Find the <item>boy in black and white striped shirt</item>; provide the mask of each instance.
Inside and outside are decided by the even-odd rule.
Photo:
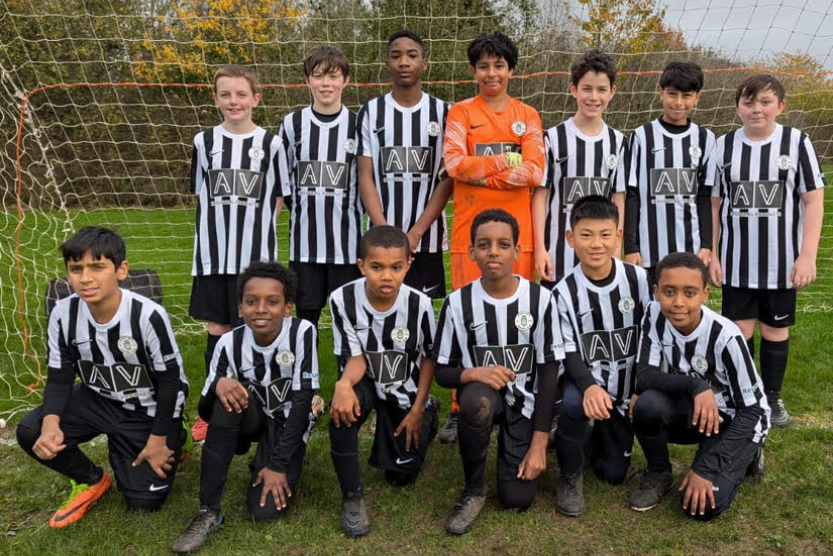
[[[405,283],[434,299],[444,299],[446,291],[443,251],[448,249],[444,208],[451,194],[452,180],[443,174],[443,147],[448,104],[425,93],[421,85],[421,76],[428,63],[421,38],[409,30],[399,30],[389,37],[386,65],[393,82],[392,92],[368,101],[358,113],[358,178],[363,204],[373,226],[388,224],[400,228],[408,234],[413,258]]]
[[[712,239],[710,196],[706,174],[715,139],[711,131],[692,122],[689,117],[699,101],[704,82],[703,70],[696,64],[691,62],[670,62],[660,77],[659,95],[663,106],[663,113],[661,117],[634,130],[631,137],[629,159],[629,176],[625,207],[624,237],[626,261],[647,269],[653,285],[655,265],[668,253],[682,251],[695,253],[707,265],[711,255]]]
[[[342,374],[336,384],[332,404],[330,434],[332,458],[343,496],[341,529],[350,537],[360,536],[369,533],[369,523],[364,500],[358,456],[358,430],[374,408],[378,417],[369,464],[385,471],[386,481],[397,486],[405,486],[415,481],[423,465],[429,444],[438,430],[438,401],[429,394],[434,374],[435,360],[431,353],[435,325],[433,308],[430,297],[402,283],[410,267],[410,242],[405,232],[396,227],[384,225],[371,228],[362,238],[358,265],[364,277],[335,290],[330,298],[335,355],[346,359]]]
[[[43,404],[24,417],[17,429],[18,445],[40,463],[71,479],[73,491],[66,503],[51,518],[50,527],[61,528],[80,520],[85,513],[111,486],[111,478],[105,470],[88,459],[78,446],[102,434],[108,435],[109,459],[120,490],[130,510],[155,511],[162,507],[171,489],[185,435],[181,419],[188,386],[179,351],[167,313],[160,305],[138,294],[119,288],[119,281],[127,278],[128,266],[124,241],[114,231],[91,226],[78,231],[61,246],[69,281],[75,294],[57,302],[49,317],[47,362],[48,372]],[[81,385],[74,386],[76,374],[81,378]]]
[[[630,500],[632,509],[643,511],[655,507],[673,483],[668,448],[668,442],[699,445],[695,458],[680,487],[683,512],[696,519],[709,520],[723,512],[732,502],[742,481],[748,474],[758,479],[763,473],[763,443],[769,428],[770,410],[753,360],[741,331],[729,320],[713,312],[705,304],[708,298],[707,271],[701,260],[692,253],[673,253],[664,258],[657,267],[656,302],[651,303],[643,320],[641,344],[638,359],[636,389],[638,396],[633,408],[634,429],[647,461],[647,468]]]
[[[597,476],[607,483],[618,484],[625,480],[630,463],[633,443],[633,431],[629,418],[641,321],[651,297],[647,273],[641,268],[613,258],[621,239],[618,207],[602,196],[585,196],[573,206],[567,240],[581,262],[554,289],[566,356],[564,364],[566,372],[562,381],[563,403],[557,426],[555,444],[560,470],[556,491],[556,508],[568,516],[579,516],[583,510],[582,468],[586,453]],[[589,419],[595,420],[591,429]]]
[[[335,47],[324,45],[310,50],[304,58],[303,66],[306,80],[313,98],[313,104],[285,116],[279,132],[281,149],[279,160],[284,195],[290,208],[289,266],[297,275],[304,287],[299,289],[296,304],[296,316],[317,324],[329,294],[342,285],[360,276],[356,263],[362,227],[362,207],[356,179],[356,115],[342,104],[342,91],[349,83],[349,65],[344,53]]]
[[[796,129],[778,124],[776,119],[786,107],[784,86],[772,75],[754,75],[740,84],[736,94],[737,111],[744,126],[718,139],[707,182],[712,185],[712,202],[715,238],[719,237],[720,257],[712,257],[709,270],[712,283],[723,289],[722,314],[739,325],[754,358],[754,330],[759,325],[762,339],[760,350],[761,373],[772,412],[773,426],[786,426],[791,421],[780,396],[788,359],[789,327],[795,324],[796,291],[808,286],[816,279],[816,260],[824,210],[823,190],[825,178],[808,135]]]
[[[554,298],[548,290],[512,273],[512,265],[520,256],[519,227],[515,218],[502,209],[489,209],[475,216],[471,228],[470,256],[480,269],[481,278],[452,293],[443,303],[434,347],[437,365],[436,378],[441,387],[458,388],[461,409],[458,430],[466,485],[444,526],[451,534],[463,534],[469,531],[485,502],[485,468],[492,427],[499,423],[497,489],[503,507],[524,510],[531,505],[536,493],[536,478],[546,467],[546,449],[557,379],[558,361],[564,357]]]

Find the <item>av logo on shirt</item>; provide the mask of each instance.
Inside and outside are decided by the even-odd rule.
[[[499,142],[495,143],[479,143],[475,144],[475,156],[490,156],[512,152],[521,153],[521,148],[519,144],[506,142]]]
[[[248,382],[247,389],[257,398],[265,412],[271,416],[276,412],[287,408],[292,403],[288,400],[292,384],[292,377],[280,377],[265,385]]]
[[[515,344],[517,345],[495,346],[474,346],[475,362],[477,366],[503,366],[508,368],[516,374],[526,374],[532,372],[533,364],[534,346],[530,344]]]
[[[692,168],[652,168],[650,174],[650,196],[655,197],[679,196],[690,197],[696,196],[698,191],[697,170]]]
[[[370,377],[380,384],[391,384],[403,382],[408,379],[409,359],[407,352],[395,350],[387,350],[378,352],[370,351],[366,351],[365,356],[368,363],[367,372]]]
[[[582,334],[581,339],[585,359],[589,364],[605,361],[620,361],[637,355],[638,345],[638,336],[639,326],[634,326],[607,331],[595,331]]]
[[[298,161],[297,173],[298,187],[307,188],[321,187],[325,188],[347,190],[350,175],[348,163],[323,161]]]
[[[78,360],[78,366],[82,381],[85,385],[95,388],[104,394],[117,399],[126,399],[125,393],[143,389],[153,389],[153,384],[145,365],[120,362],[112,365],[96,364],[88,360]]]
[[[253,199],[259,199],[261,195],[262,177],[262,172],[236,169],[213,169],[208,171],[208,179],[210,195],[212,198],[236,196]]]
[[[731,204],[732,208],[737,210],[752,209],[782,209],[784,185],[781,181],[775,180],[773,181],[746,181],[732,182],[730,185]]]
[[[595,177],[564,177],[562,180],[562,193],[563,197],[562,201],[564,205],[571,206],[585,196],[592,195],[599,195],[607,198],[610,196],[611,188],[610,180],[607,178]]]
[[[381,147],[381,154],[382,172],[394,174],[409,173],[430,174],[432,170],[431,164],[433,160],[432,154],[434,150],[430,147],[410,147],[395,146],[391,147]]]

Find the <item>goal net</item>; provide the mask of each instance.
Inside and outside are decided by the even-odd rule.
[[[808,132],[824,164],[833,164],[833,84],[829,9],[789,0],[774,5],[727,0],[719,9],[706,0],[670,0],[665,5],[653,0],[474,0],[439,2],[427,0],[177,0],[0,0],[4,5],[0,39],[0,195],[0,282],[2,289],[0,312],[0,418],[8,420],[39,401],[45,375],[46,293],[50,281],[65,275],[58,247],[72,232],[89,223],[114,227],[125,237],[132,269],[153,269],[161,278],[164,301],[181,342],[202,343],[203,325],[188,318],[195,201],[189,191],[190,142],[196,133],[221,122],[211,96],[210,77],[223,63],[253,64],[263,85],[263,100],[253,115],[256,123],[275,132],[283,115],[310,103],[300,64],[306,50],[323,42],[340,46],[351,62],[352,82],[343,100],[352,109],[389,88],[385,60],[387,36],[405,27],[423,36],[431,63],[423,81],[428,92],[452,102],[476,94],[466,55],[467,44],[481,32],[500,30],[516,39],[522,56],[509,92],[539,110],[546,128],[575,113],[566,75],[571,62],[591,46],[614,54],[621,72],[617,93],[606,114],[607,122],[626,133],[658,115],[657,78],[664,64],[675,59],[697,60],[707,72],[705,91],[693,118],[720,135],[738,126],[733,103],[736,84],[754,71],[777,72],[787,88],[789,106],[780,121]],[[799,306],[806,311],[831,310],[833,290],[833,233],[829,219],[823,230],[818,282],[799,296]],[[286,261],[286,212],[279,227],[280,258]]]

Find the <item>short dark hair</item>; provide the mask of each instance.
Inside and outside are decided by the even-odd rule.
[[[410,242],[406,234],[400,229],[393,226],[385,225],[381,226],[372,226],[362,237],[359,246],[359,257],[363,259],[367,256],[369,249],[373,247],[390,248],[400,248],[405,251],[406,259],[411,256]]]
[[[342,51],[334,46],[326,45],[321,45],[310,50],[305,56],[303,62],[304,76],[309,78],[315,69],[319,67],[322,72],[327,73],[339,69],[344,77],[349,77],[349,63],[346,57]]]
[[[283,285],[284,293],[284,299],[286,303],[294,303],[296,296],[298,280],[296,274],[290,269],[285,267],[279,263],[275,262],[252,261],[249,266],[240,273],[237,278],[237,296],[238,304],[242,303],[244,290],[247,283],[253,278],[270,278],[278,281]]]
[[[97,226],[86,226],[75,233],[60,246],[65,265],[71,260],[79,261],[88,253],[96,260],[103,258],[111,260],[116,270],[126,258],[126,248],[124,240],[113,230]]]
[[[583,219],[606,220],[612,220],[618,228],[619,220],[619,212],[618,208],[611,200],[599,195],[588,195],[579,199],[572,207],[570,217],[570,222],[571,228],[574,228],[579,221]]]
[[[770,74],[756,74],[746,79],[740,83],[736,92],[735,103],[736,107],[740,102],[741,98],[747,99],[756,97],[760,93],[766,90],[771,90],[776,96],[779,103],[784,101],[786,94],[783,84],[774,76]]]
[[[702,68],[697,64],[693,62],[681,61],[672,61],[666,65],[660,77],[659,84],[661,89],[672,87],[681,92],[699,92],[703,89],[704,83],[704,74]]]
[[[236,64],[229,64],[221,67],[215,72],[213,79],[213,88],[215,95],[217,91],[217,83],[219,79],[224,77],[231,78],[242,78],[248,81],[251,88],[252,94],[259,94],[259,84],[257,75],[254,69],[249,67]]]
[[[659,284],[660,278],[663,271],[667,269],[680,268],[688,268],[694,270],[699,271],[702,277],[704,287],[708,282],[708,272],[704,263],[697,255],[689,252],[675,252],[667,255],[656,265],[656,284]]]
[[[615,84],[617,73],[616,64],[612,57],[596,49],[587,52],[577,60],[570,65],[571,82],[574,86],[578,86],[580,79],[590,71],[606,74],[609,79],[611,87]]]
[[[481,225],[492,222],[496,222],[508,224],[512,230],[513,242],[514,246],[518,244],[520,232],[518,222],[511,214],[504,210],[494,208],[485,210],[476,215],[471,225],[470,231],[471,243],[474,244],[477,230]]]
[[[424,44],[422,39],[419,35],[414,32],[407,29],[403,29],[393,33],[389,38],[387,44],[389,53],[390,49],[393,42],[401,38],[406,38],[410,39],[419,45],[421,53],[424,55],[425,49]]]
[[[499,32],[482,33],[472,41],[468,47],[467,54],[471,66],[474,67],[484,54],[504,59],[507,63],[510,70],[514,69],[518,63],[519,53],[517,47],[511,39],[505,35]]]

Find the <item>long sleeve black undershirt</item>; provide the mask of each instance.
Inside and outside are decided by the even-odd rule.
[[[309,425],[309,416],[314,391],[306,389],[293,391],[291,398],[292,405],[280,435],[271,453],[267,467],[271,470],[287,474],[291,459],[298,448]]]
[[[625,254],[627,255],[640,252],[639,230],[640,208],[640,195],[638,187],[632,187],[628,186],[626,191],[625,208],[624,238]]]
[[[656,390],[666,393],[687,395],[692,398],[712,387],[705,381],[696,377],[682,374],[675,374],[664,372],[657,367],[640,362],[637,366],[636,391],[639,394],[648,390]]]

